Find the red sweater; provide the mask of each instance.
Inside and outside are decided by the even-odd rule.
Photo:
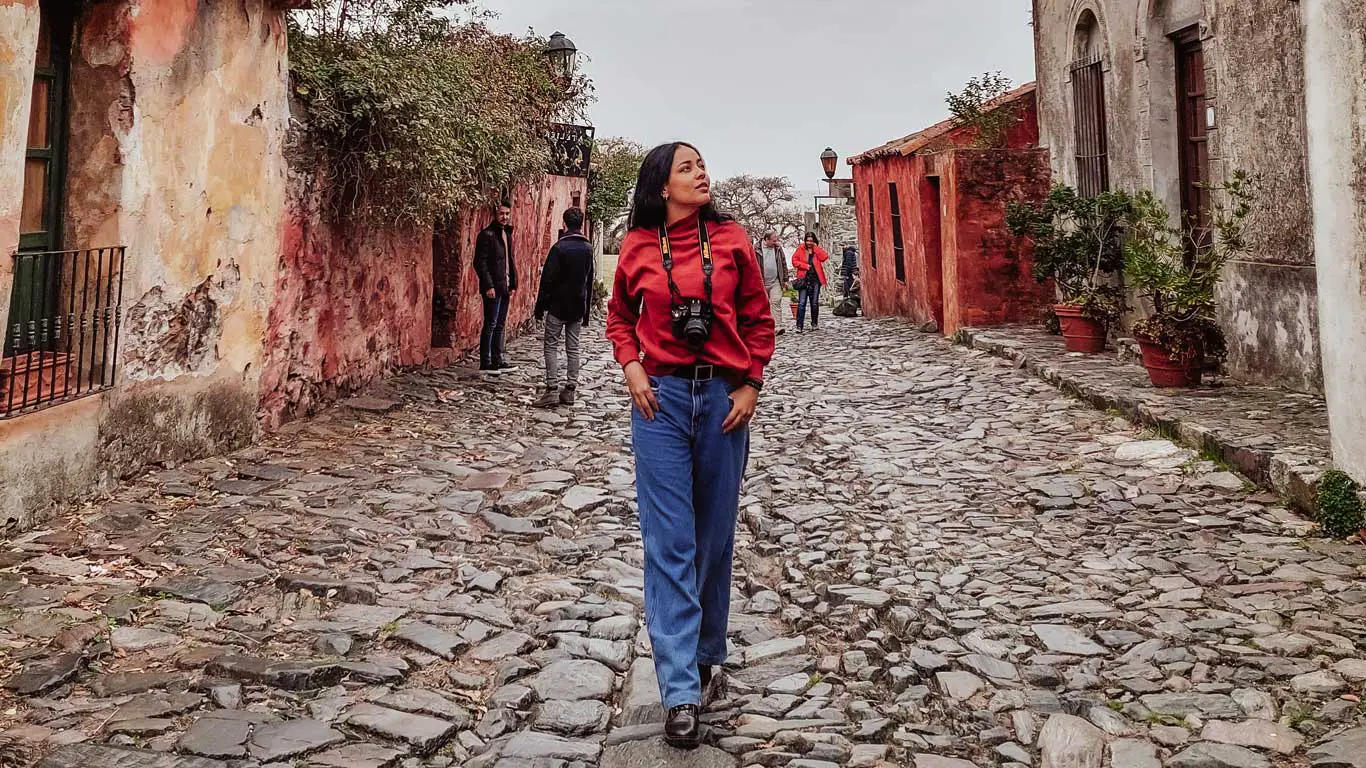
[[[707,224],[714,260],[713,289],[714,317],[712,334],[701,352],[694,352],[687,343],[674,337],[671,328],[671,299],[656,232],[637,229],[629,232],[623,242],[608,313],[607,336],[614,346],[616,361],[623,366],[640,360],[650,375],[667,375],[672,369],[698,364],[709,364],[760,380],[775,350],[775,326],[761,270],[747,232],[735,222]],[[673,276],[684,298],[701,298],[705,296],[697,218],[692,216],[673,225],[668,232],[674,257]]]

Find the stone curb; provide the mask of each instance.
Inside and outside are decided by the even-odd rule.
[[[1241,444],[1235,436],[1222,433],[1218,427],[1196,422],[1178,411],[1160,411],[1124,393],[1121,387],[1087,380],[1049,362],[1031,358],[1027,351],[1004,342],[982,337],[990,330],[965,328],[959,331],[954,340],[958,344],[1013,362],[1020,368],[1071,396],[1102,410],[1115,410],[1137,425],[1149,428],[1191,449],[1216,455],[1258,486],[1282,496],[1295,508],[1312,516],[1315,508],[1314,498],[1318,479],[1326,469],[1296,454]]]

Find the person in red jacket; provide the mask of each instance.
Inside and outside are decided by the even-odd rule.
[[[700,706],[714,667],[725,663],[734,538],[742,479],[749,456],[749,424],[756,411],[766,367],[775,351],[775,327],[762,274],[748,232],[713,207],[709,177],[703,158],[691,144],[675,143],[657,147],[644,158],[636,188],[630,229],[623,242],[608,311],[607,333],[623,371],[632,402],[632,447],[636,463],[637,502],[644,548],[645,615],[666,716],[665,739],[673,747],[694,748],[701,740]]]
[[[797,331],[802,333],[808,304],[810,306],[812,330],[818,330],[820,293],[827,280],[824,264],[829,258],[828,253],[820,246],[818,236],[813,232],[807,232],[804,242],[793,254],[792,261],[797,278],[794,284],[798,289]]]

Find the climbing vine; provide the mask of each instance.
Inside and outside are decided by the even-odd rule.
[[[543,129],[551,116],[576,114],[588,103],[592,86],[581,77],[567,83],[553,74],[543,51],[545,40],[530,34],[519,38],[491,31],[483,14],[469,9],[467,0],[314,0],[311,10],[294,12],[290,20],[292,87],[304,114],[297,128],[328,181],[328,206],[335,215],[401,222],[428,222],[452,214],[463,206],[485,202],[507,188],[543,174],[550,156]]]

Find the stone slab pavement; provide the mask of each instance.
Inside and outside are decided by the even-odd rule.
[[[1302,522],[1272,497],[1185,449],[1068,398],[1008,363],[891,322],[832,318],[820,333],[784,336],[756,431],[739,535],[730,667],[709,698],[707,747],[689,755],[665,748],[642,611],[641,551],[634,513],[626,399],[604,341],[589,341],[587,383],[575,408],[532,411],[536,367],[486,380],[457,371],[408,374],[233,455],[157,471],[0,547],[0,766],[159,768],[440,767],[527,768],[1096,766],[1366,766],[1366,720],[1359,700],[1366,677],[1366,548],[1295,536]],[[516,358],[531,364],[535,342],[517,343]]]
[[[1137,362],[1112,353],[1090,355],[1066,352],[1061,338],[1036,327],[1013,326],[962,330],[958,339],[967,346],[1013,361],[1027,371],[1102,410],[1114,410],[1145,427],[1156,429],[1205,454],[1217,456],[1264,488],[1280,494],[1299,510],[1312,513],[1318,478],[1332,466],[1327,405],[1320,396],[1219,377],[1193,388],[1157,389],[1152,386],[1145,369]]]

